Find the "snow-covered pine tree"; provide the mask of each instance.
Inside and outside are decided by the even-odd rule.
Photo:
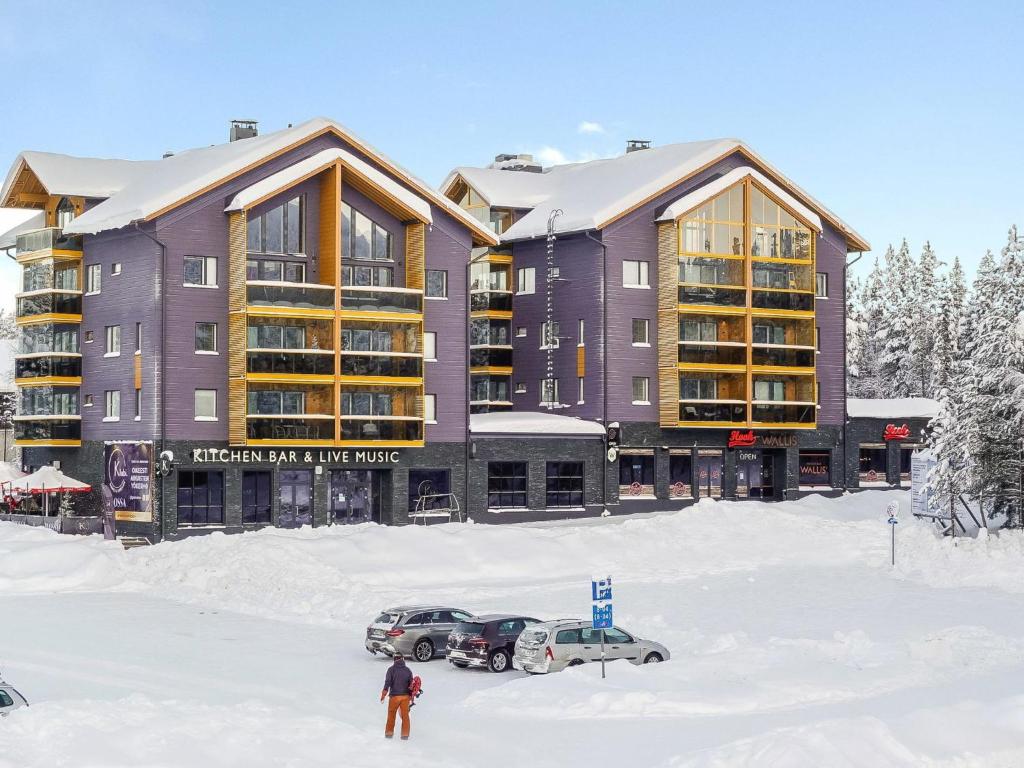
[[[922,396],[931,397],[934,393],[934,366],[933,362],[936,331],[936,320],[939,310],[939,291],[937,271],[939,263],[935,253],[927,240],[916,267],[915,294],[908,298],[908,306],[913,307],[911,318],[910,354],[916,391]]]
[[[884,297],[881,303],[880,321],[874,336],[878,345],[881,393],[882,397],[901,398],[920,393],[920,382],[915,375],[911,351],[911,340],[916,324],[915,301],[917,290],[914,268],[907,243],[905,239],[897,252],[891,246],[887,249]]]

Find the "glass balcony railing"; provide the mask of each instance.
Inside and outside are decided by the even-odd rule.
[[[347,286],[342,288],[341,295],[341,309],[348,311],[377,312],[392,313],[422,313],[423,305],[423,297],[422,292],[409,289],[385,288],[375,287],[361,288]]]
[[[814,307],[814,293],[798,293],[767,291],[760,291],[754,290],[752,296],[752,304],[754,308],[764,309],[794,311],[812,311]]]
[[[483,291],[471,293],[471,311],[512,311],[512,293],[508,291]]]
[[[357,418],[343,415],[341,422],[341,440],[363,440],[367,441],[386,440],[423,440],[423,426],[421,420],[387,419],[369,417]]]
[[[709,403],[699,402],[681,402],[679,408],[679,421],[691,421],[735,423],[746,423],[746,404],[731,404]]]
[[[508,367],[512,366],[513,354],[513,350],[505,348],[473,348],[470,352],[470,367]]]
[[[724,346],[702,345],[680,344],[678,350],[678,359],[679,363],[702,364],[735,365],[746,365],[746,348],[742,346]]]
[[[81,440],[81,424],[80,419],[50,419],[32,420],[16,419],[14,423],[15,441]]]
[[[743,307],[746,302],[746,291],[742,289],[733,289],[679,286],[678,291],[678,303],[685,304]]]
[[[17,317],[28,317],[53,313],[57,314],[82,315],[82,297],[80,293],[67,293],[52,291],[33,295],[18,297],[17,302]]]
[[[15,363],[15,379],[26,379],[48,377],[81,377],[82,362],[80,357],[54,357],[16,358]]]
[[[296,283],[261,281],[248,281],[246,285],[247,295],[247,303],[251,306],[266,306],[303,309],[334,309],[334,286],[309,283]]]
[[[805,367],[813,367],[815,363],[815,350],[793,349],[770,347],[762,347],[754,346],[752,352],[752,365],[764,366]]]
[[[816,420],[816,406],[812,404],[754,404],[752,412],[752,421],[764,423],[799,423],[813,424]]]
[[[82,235],[66,235],[58,228],[46,228],[23,233],[16,237],[16,252],[18,256],[28,253],[51,249],[67,251],[82,251]]]
[[[334,376],[334,353],[330,351],[322,353],[316,353],[300,351],[292,352],[260,352],[248,351],[247,356],[247,372],[251,374],[329,375]]]
[[[341,376],[379,376],[402,377],[422,377],[423,363],[420,357],[389,355],[355,354],[343,351],[341,359]]]
[[[313,441],[334,440],[334,418],[308,418],[301,415],[282,417],[277,417],[250,415],[247,419],[247,438],[254,440],[308,440]]]

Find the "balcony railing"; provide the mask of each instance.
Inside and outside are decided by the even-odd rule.
[[[273,351],[258,351],[248,350],[247,355],[247,372],[252,374],[326,375],[334,376],[334,351],[314,352],[297,350],[293,352]]]
[[[480,348],[472,348],[470,352],[470,367],[510,367],[513,363],[513,350],[509,348],[499,348],[484,347]]]
[[[72,315],[82,315],[82,297],[80,292],[66,292],[54,290],[17,298],[17,317],[28,317],[52,313]]]
[[[762,309],[797,311],[810,311],[814,309],[814,293],[797,293],[754,290],[752,296],[752,307]]]
[[[258,306],[306,309],[334,309],[334,286],[310,283],[293,283],[270,281],[248,281],[246,285],[247,293],[247,301],[250,306]]]
[[[51,249],[67,251],[82,251],[82,235],[66,235],[58,228],[46,228],[23,233],[16,237],[16,255],[21,255],[38,251]]]
[[[815,366],[815,351],[811,349],[797,349],[773,347],[762,347],[754,345],[752,352],[752,365],[764,366],[811,367]]]
[[[27,417],[16,417],[14,424],[15,441],[81,440],[81,422],[79,418],[42,419]]]
[[[343,415],[341,422],[341,440],[363,440],[367,441],[388,440],[403,440],[414,441],[423,439],[423,429],[422,422],[418,419],[411,420],[394,418],[388,419],[377,417],[363,417],[359,418]]]
[[[694,364],[746,365],[746,346],[723,346],[680,344],[678,350],[678,362]]]
[[[422,292],[412,289],[346,286],[341,289],[341,309],[347,311],[420,314],[423,308],[423,297]]]
[[[346,376],[422,377],[423,364],[421,356],[361,354],[350,352],[343,352],[341,359],[341,375]]]
[[[247,416],[247,438],[254,440],[298,440],[321,441],[334,439],[334,417],[314,418],[300,415],[292,416],[251,415]]]
[[[679,421],[717,422],[730,423],[746,423],[746,404],[734,403],[727,404],[702,402],[684,401],[679,404]]]
[[[688,304],[741,307],[745,306],[746,300],[746,291],[742,289],[728,289],[679,286],[678,291],[678,302],[682,304]]]
[[[790,404],[786,403],[774,404],[755,404],[753,405],[752,418],[753,422],[774,423],[804,423],[813,424],[816,420],[816,405],[807,403],[801,404]]]
[[[82,362],[80,357],[56,357],[44,357],[16,358],[15,363],[15,379],[26,379],[48,377],[82,377]]]
[[[471,294],[471,311],[512,311],[512,292],[508,291],[480,291]]]

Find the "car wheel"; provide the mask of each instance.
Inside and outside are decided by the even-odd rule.
[[[659,663],[663,661],[662,657],[659,653],[655,652],[651,652],[644,658],[643,662],[644,664]]]
[[[499,673],[509,670],[509,657],[506,651],[502,650],[496,650],[490,657],[488,661],[488,667],[492,672]]]
[[[424,638],[416,642],[413,649],[413,655],[416,660],[420,662],[425,662],[431,660],[434,655],[434,647],[432,643],[429,639]]]
[[[572,667],[578,666],[583,664],[584,662],[583,660],[579,659],[574,659],[569,662],[567,666]]]
[[[452,664],[456,667],[462,669],[464,669],[468,667],[468,663],[467,662],[459,661],[453,661]]]

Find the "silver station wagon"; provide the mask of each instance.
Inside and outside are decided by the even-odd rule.
[[[6,683],[0,677],[0,717],[4,717],[16,709],[29,706],[26,700],[16,689]]]
[[[442,606],[401,606],[383,611],[366,629],[365,649],[373,654],[380,653],[391,656],[397,653],[424,662],[445,654],[448,636],[458,623],[469,619],[472,614],[464,610]]]
[[[515,645],[513,668],[531,673],[557,672],[567,667],[601,660],[601,630],[593,629],[590,621],[576,620],[556,620],[529,626],[521,633]],[[662,645],[653,641],[642,639],[618,627],[605,630],[605,657],[608,661],[625,659],[636,665],[667,661],[670,657],[669,651]]]

